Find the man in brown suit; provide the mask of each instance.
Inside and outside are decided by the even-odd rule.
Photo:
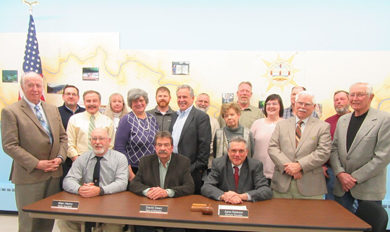
[[[268,152],[275,165],[274,173],[272,178],[271,187],[274,191],[274,198],[322,199],[327,190],[325,182],[325,178],[322,171],[322,165],[329,159],[331,147],[330,125],[312,116],[315,106],[314,96],[304,90],[297,95],[295,104],[296,110],[296,116],[278,122],[270,140]]]
[[[59,182],[62,172],[61,164],[66,157],[67,145],[67,136],[62,124],[61,118],[57,107],[53,106],[41,101],[43,85],[42,77],[36,73],[32,72],[28,72],[23,75],[21,79],[21,85],[24,95],[23,99],[7,107],[2,110],[1,127],[3,149],[13,160],[10,178],[15,185],[15,197],[19,215],[19,231],[27,231],[31,232],[40,231],[52,231],[54,220],[40,219],[32,219],[21,209],[26,205],[30,204],[60,191]]]

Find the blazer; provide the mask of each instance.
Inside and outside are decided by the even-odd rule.
[[[305,196],[313,196],[325,194],[327,191],[325,177],[323,174],[322,165],[329,159],[331,148],[331,141],[330,128],[329,124],[311,116],[310,116],[306,124],[297,147],[295,142],[296,117],[292,117],[278,122],[272,135],[269,144],[268,152],[275,166],[271,184],[271,188],[279,192],[284,193],[288,191],[292,177],[284,172],[284,164],[298,161],[302,168],[302,178],[297,180],[297,186],[300,193]]]
[[[358,182],[350,191],[354,198],[362,200],[378,201],[384,199],[386,192],[386,177],[387,173],[386,168],[390,160],[390,115],[385,112],[370,108],[365,118],[354,139],[348,152],[346,149],[347,133],[352,113],[344,115],[340,118],[337,124],[333,142],[330,163],[336,175],[342,172],[350,173]],[[335,181],[334,194],[337,196],[343,196],[344,192],[337,177]]]
[[[25,100],[20,100],[2,110],[1,127],[3,151],[13,158],[13,162],[10,176],[10,180],[15,184],[27,184],[40,182],[48,179],[51,177],[62,177],[62,167],[53,172],[46,172],[35,168],[39,160],[50,160],[60,156],[65,160],[67,148],[67,136],[62,124],[62,120],[57,107],[42,102],[42,107],[48,122],[53,138],[52,145],[49,137],[28,104]]]
[[[174,197],[178,197],[186,195],[194,194],[194,183],[192,177],[190,173],[190,162],[188,158],[184,156],[172,153],[170,163],[166,175],[165,179],[164,186],[160,186],[159,163],[158,157],[156,154],[150,155],[145,156],[141,158],[136,176],[130,183],[129,190],[139,195],[143,195],[143,191],[148,188],[155,187],[159,186],[165,189],[172,189],[175,193]]]
[[[218,201],[221,195],[228,191],[234,191],[240,194],[243,193],[248,193],[253,201],[267,200],[272,198],[272,192],[268,185],[268,182],[263,174],[263,167],[260,161],[247,157],[241,166],[237,192],[235,188],[235,183],[232,165],[228,156],[229,155],[224,155],[224,156],[214,159],[212,163],[212,168],[201,189],[202,196],[203,195]]]
[[[183,155],[187,157],[191,160],[191,172],[194,172],[195,169],[200,170],[207,169],[208,161],[210,155],[211,133],[211,129],[209,117],[206,113],[194,107],[192,107],[183,127],[178,145],[178,153]],[[172,120],[169,131],[172,133],[173,127],[178,116],[176,113],[172,115]]]

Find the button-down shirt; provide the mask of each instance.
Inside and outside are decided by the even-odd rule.
[[[105,194],[110,194],[126,190],[128,182],[128,169],[127,160],[125,156],[121,153],[114,150],[108,150],[104,155],[100,162],[100,168],[99,185],[103,190]],[[91,151],[87,151],[73,162],[72,166],[66,177],[64,178],[63,185],[64,190],[71,193],[77,194],[80,187],[85,183],[89,183],[93,182],[93,176],[94,168],[96,164],[97,160],[95,154]]]
[[[191,111],[193,106],[191,106],[184,111],[179,111],[177,112],[178,116],[173,127],[172,134],[173,141],[174,147],[174,153],[178,153],[178,146],[182,130],[190,112]]]
[[[67,129],[68,141],[68,149],[67,156],[70,158],[80,155],[88,150],[88,145],[89,137],[88,139],[89,129],[89,125],[91,114],[86,111],[85,112],[76,114],[72,116],[69,120]],[[108,117],[98,112],[94,115],[95,117],[95,128],[102,128],[107,129],[109,138],[111,138],[110,149],[113,148],[115,138],[113,121]]]

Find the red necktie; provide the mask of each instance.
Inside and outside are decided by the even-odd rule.
[[[238,189],[239,175],[239,168],[236,166],[234,166],[234,172],[235,186],[237,192]]]

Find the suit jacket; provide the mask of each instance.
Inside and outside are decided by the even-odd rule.
[[[210,155],[211,133],[211,129],[209,117],[206,113],[194,107],[192,107],[183,127],[178,145],[178,153],[183,155],[187,157],[191,160],[191,173],[196,169],[201,170],[207,169],[208,159]],[[178,116],[176,113],[172,115],[172,120],[169,131],[172,133],[173,127]]]
[[[211,171],[207,177],[201,189],[202,195],[219,201],[219,197],[225,192],[230,191],[234,191],[240,194],[243,193],[248,193],[253,201],[267,200],[272,198],[272,192],[268,185],[268,182],[263,174],[263,167],[260,161],[247,157],[247,158],[242,165],[240,172],[237,192],[235,188],[235,183],[232,164],[227,154],[223,156],[215,159],[213,159]]]
[[[347,153],[346,147],[347,133],[352,113],[344,115],[338,121],[332,146],[331,160],[331,165],[336,175],[342,172],[350,173],[357,180],[357,184],[350,190],[353,197],[362,200],[371,200],[375,201],[384,199],[386,191],[386,177],[387,173],[386,168],[390,160],[390,114],[370,108]],[[338,179],[336,177],[334,192],[335,196],[343,196],[344,192]]]
[[[324,194],[327,192],[326,184],[322,169],[322,165],[329,159],[331,147],[331,141],[330,128],[329,124],[311,116],[310,116],[306,124],[297,147],[295,138],[296,122],[296,118],[292,117],[278,122],[271,137],[269,145],[268,152],[275,165],[274,173],[272,178],[271,187],[278,192],[284,193],[288,191],[292,177],[284,172],[284,164],[298,161],[302,168],[302,178],[297,180],[297,185],[301,194],[305,196],[314,196]]]
[[[181,196],[193,194],[194,190],[194,183],[192,177],[190,173],[190,162],[188,158],[184,156],[172,153],[171,158],[170,164],[169,164],[165,179],[164,186],[160,186],[159,163],[158,157],[156,154],[150,155],[145,156],[141,158],[136,176],[130,183],[130,191],[135,193],[139,195],[143,195],[143,191],[148,188],[155,187],[159,186],[165,189],[172,189],[175,193],[174,197],[179,197]]]
[[[62,121],[57,107],[42,102],[42,107],[47,119],[53,138],[52,145],[49,137],[28,104],[25,100],[20,100],[2,110],[2,121],[1,125],[2,141],[3,148],[6,153],[13,158],[13,161],[10,178],[13,183],[18,184],[25,184],[41,182],[52,177],[58,177],[62,176],[62,167],[53,172],[45,172],[35,168],[39,160],[50,160],[55,158],[60,155],[65,161],[67,148],[67,136],[62,124]]]

